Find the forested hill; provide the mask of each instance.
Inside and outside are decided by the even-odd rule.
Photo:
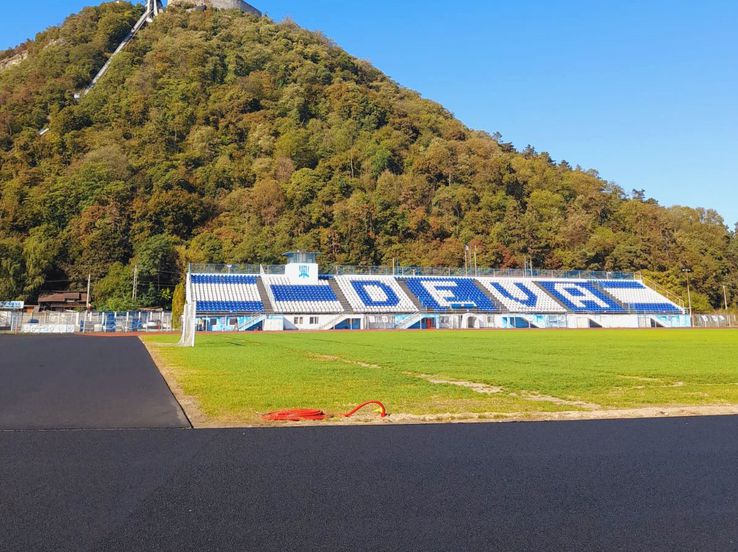
[[[15,49],[0,53],[0,298],[35,298],[42,289],[79,288],[91,273],[98,307],[129,307],[133,266],[139,266],[142,305],[166,303],[187,262],[281,262],[281,253],[296,248],[319,250],[323,263],[374,264],[461,265],[464,243],[478,245],[480,266],[519,267],[530,257],[536,267],[653,271],[664,285],[684,294],[684,266],[692,269],[696,309],[721,305],[723,283],[732,299],[738,296],[738,241],[716,212],[682,207],[664,208],[640,193],[630,194],[597,176],[529,148],[519,152],[496,136],[469,130],[441,106],[399,86],[367,63],[354,58],[321,35],[237,12],[167,10],[114,60],[111,70],[91,93],[76,104],[72,95],[85,86],[141,13],[143,7],[122,2],[89,8]]]

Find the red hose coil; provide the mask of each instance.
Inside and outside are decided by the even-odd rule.
[[[292,421],[296,422],[301,421],[320,421],[325,420],[328,416],[325,412],[315,409],[288,409],[265,414],[261,417],[266,421],[270,421],[281,422]],[[368,401],[359,405],[348,413],[343,414],[343,417],[350,417],[360,410],[369,405],[374,404],[380,407],[380,417],[383,418],[387,416],[386,407],[379,401]]]
[[[326,419],[326,415],[323,411],[312,409],[290,409],[270,413],[263,415],[262,418],[267,421],[318,421]]]

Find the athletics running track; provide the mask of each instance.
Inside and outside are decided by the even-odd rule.
[[[652,420],[430,426],[384,426],[192,431],[142,346],[136,340],[70,337],[0,338],[0,485],[0,551],[132,551],[395,550],[519,550],[738,551],[738,419],[731,417]]]

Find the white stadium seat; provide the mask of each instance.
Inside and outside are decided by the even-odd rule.
[[[287,276],[267,275],[262,277],[275,312],[292,314],[303,313],[307,314],[336,313],[341,313],[344,309],[327,280],[319,280],[317,284],[294,284]]]
[[[478,278],[479,282],[510,312],[515,313],[565,313],[567,310],[549,296],[530,279],[516,278]]]
[[[358,313],[406,313],[417,312],[417,308],[400,286],[393,276],[369,276],[357,275],[355,276],[336,276],[335,279],[354,311]]]

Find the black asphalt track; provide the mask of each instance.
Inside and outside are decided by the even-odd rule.
[[[142,343],[136,337],[123,337],[115,338],[54,335],[48,336],[0,336],[0,429],[61,429],[74,428],[109,429],[132,428],[174,428],[189,427],[189,423]]]
[[[4,551],[257,551],[286,550],[511,551],[738,551],[738,417],[680,419],[438,426],[373,426],[247,430],[39,431],[0,432],[0,548]]]

